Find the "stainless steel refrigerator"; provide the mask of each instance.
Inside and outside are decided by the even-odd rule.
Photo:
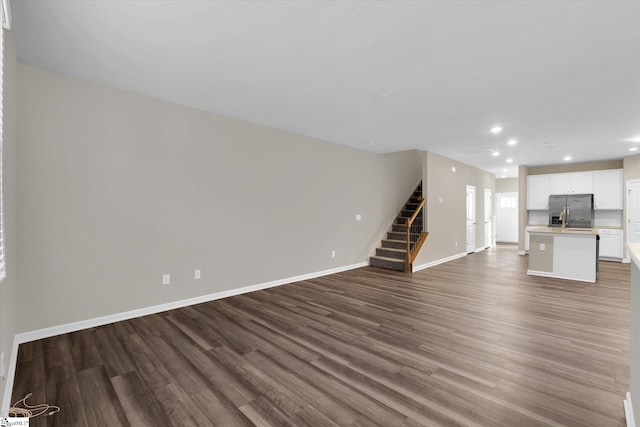
[[[594,224],[594,198],[593,194],[577,194],[573,195],[553,195],[549,196],[549,227],[560,227],[562,224],[561,213],[565,211],[565,222],[567,227],[572,228],[593,228]]]

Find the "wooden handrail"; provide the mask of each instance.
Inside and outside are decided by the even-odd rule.
[[[407,220],[406,225],[406,251],[405,268],[405,272],[410,272],[412,263],[416,256],[417,252],[420,248],[424,242],[427,237],[422,235],[426,233],[421,232],[416,244],[420,243],[419,246],[414,246],[413,251],[411,249],[411,228],[412,224],[418,215],[424,207],[426,202],[426,198],[419,198],[420,203],[411,217]]]
[[[422,198],[419,200],[421,200],[419,205],[417,208],[414,213],[407,222],[407,228],[411,228],[410,227],[418,214],[420,211],[424,206],[426,202],[426,198]]]

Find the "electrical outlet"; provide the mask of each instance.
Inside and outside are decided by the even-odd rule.
[[[356,214],[355,219],[357,221],[361,221],[362,217],[361,214]]]
[[[455,241],[455,247],[458,247],[458,241]]]
[[[194,276],[196,280],[199,280],[201,277],[201,270],[197,269],[196,268]]]
[[[332,250],[331,255],[332,258],[335,258],[336,253],[335,250]]]
[[[165,285],[169,285],[170,283],[170,274],[163,274],[162,277],[162,284]]]
[[[539,246],[539,250],[541,251],[545,251],[545,245],[544,243],[540,243]]]

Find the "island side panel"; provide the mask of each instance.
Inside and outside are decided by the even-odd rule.
[[[554,239],[553,235],[544,235],[530,234],[529,261],[529,270],[532,271],[553,273],[554,263],[553,265]]]
[[[556,234],[554,236],[554,273],[556,277],[561,278],[592,282],[596,282],[596,235]]]

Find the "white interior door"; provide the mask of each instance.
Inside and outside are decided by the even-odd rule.
[[[467,186],[466,195],[466,220],[467,224],[466,243],[466,252],[469,253],[475,252],[475,241],[476,219],[476,188],[473,186]]]
[[[640,181],[627,181],[627,242],[632,243],[640,243]]]
[[[496,238],[496,242],[501,242],[518,243],[518,195],[517,191],[512,193],[496,193],[496,227],[497,231]]]
[[[491,247],[493,245],[492,238],[492,189],[485,189],[484,192],[484,247],[487,248]]]

